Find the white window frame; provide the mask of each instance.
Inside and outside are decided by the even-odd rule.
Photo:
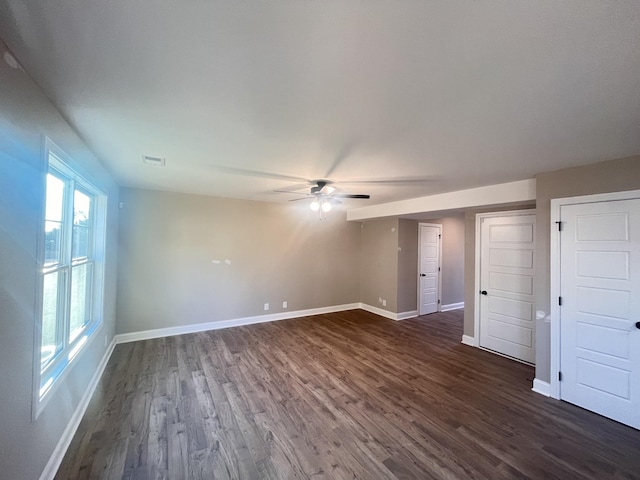
[[[36,419],[70,370],[69,366],[78,360],[88,343],[101,329],[104,317],[105,259],[107,203],[107,196],[75,169],[73,160],[51,140],[45,137],[43,142],[44,164],[42,177],[41,228],[39,235],[37,265],[37,299],[34,335],[33,398],[32,419]],[[92,264],[92,281],[88,298],[90,315],[88,321],[73,340],[69,342],[70,312],[66,307],[63,318],[65,339],[63,348],[43,369],[41,364],[42,354],[42,344],[43,296],[45,269],[45,238],[46,182],[48,173],[53,173],[59,178],[63,178],[67,184],[66,196],[73,196],[76,189],[91,196],[93,202],[91,215],[93,219],[90,258],[72,261],[72,242],[70,238],[61,238],[61,242],[68,242],[64,248],[68,253],[68,264],[62,263],[59,271],[68,271],[63,293],[66,297],[66,305],[70,302],[72,268],[85,263]],[[67,211],[63,218],[66,227],[61,230],[69,235],[73,234],[73,217],[72,202],[65,200],[64,207]]]

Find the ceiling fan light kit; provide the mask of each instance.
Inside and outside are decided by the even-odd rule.
[[[317,198],[313,199],[309,205],[309,208],[314,212],[320,212],[322,218],[324,213],[325,214],[331,211],[333,207],[331,201],[328,199],[322,199],[319,194]]]
[[[315,212],[321,212],[321,217],[332,210],[334,205],[342,203],[339,199],[345,198],[360,199],[367,199],[371,196],[363,194],[347,194],[341,193],[334,187],[329,184],[334,183],[329,180],[317,180],[307,182],[311,185],[309,193],[303,194],[298,192],[286,190],[275,190],[274,193],[283,193],[301,195],[305,195],[304,197],[291,200],[289,201],[298,201],[311,198],[309,205],[310,209]]]

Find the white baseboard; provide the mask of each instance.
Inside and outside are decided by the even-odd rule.
[[[72,415],[66,427],[40,477],[40,480],[53,480],[80,423],[84,415],[93,394],[100,380],[116,344],[115,337],[109,345],[94,373],[78,405]]]
[[[363,303],[360,303],[359,306],[360,309],[367,311],[386,318],[398,321],[416,317],[418,316],[418,310],[396,313]]]
[[[463,335],[462,338],[461,343],[467,345],[475,347],[477,346],[475,337],[472,337],[467,335]]]
[[[534,378],[532,390],[533,391],[544,396],[549,397],[551,396],[551,387],[550,383],[542,381],[536,378],[535,380]]]
[[[464,302],[457,302],[459,303],[455,303],[444,305],[442,305],[440,311],[443,312],[461,309],[464,309]]]
[[[403,312],[396,314],[396,320],[403,320],[418,317],[418,313],[417,309],[412,311]]]
[[[397,314],[380,308],[363,303],[359,303],[359,308],[374,314],[388,318],[393,320],[397,320]]]
[[[393,320],[402,320],[417,317],[418,310],[398,313],[398,314],[362,303],[348,304],[318,308],[295,311],[218,321],[155,329],[115,335],[116,344],[185,334],[262,323],[336,312],[358,309],[362,309]]]
[[[163,337],[234,327],[290,319],[356,309],[361,308],[359,303],[348,304],[287,312],[226,320],[155,329],[121,334],[115,335],[115,340],[117,344]]]

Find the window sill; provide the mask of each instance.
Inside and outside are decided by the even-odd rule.
[[[35,390],[37,392],[34,396],[34,403],[32,411],[32,421],[36,420],[60,386],[64,381],[73,367],[79,363],[78,359],[87,351],[88,347],[102,329],[103,324],[101,322],[95,324],[87,329],[82,336],[80,336],[73,348],[63,355],[64,359],[59,360],[44,382],[40,379],[41,388],[39,384]]]

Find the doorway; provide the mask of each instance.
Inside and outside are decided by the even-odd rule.
[[[442,226],[437,224],[419,223],[419,258],[418,273],[419,277],[418,282],[418,315],[425,315],[439,311],[440,303],[440,296],[441,250]]]
[[[640,261],[640,192],[625,193],[577,197],[552,201],[552,217],[558,227],[552,234],[552,264],[552,299],[557,295],[558,300],[552,309],[552,319],[558,319],[552,325],[552,378],[557,375],[551,389],[559,398],[640,430]]]
[[[535,318],[534,314],[535,282],[535,233],[536,219],[535,210],[477,214],[476,221],[479,235],[476,247],[478,296],[475,331],[479,339],[479,346],[497,353],[531,364],[535,364]]]

